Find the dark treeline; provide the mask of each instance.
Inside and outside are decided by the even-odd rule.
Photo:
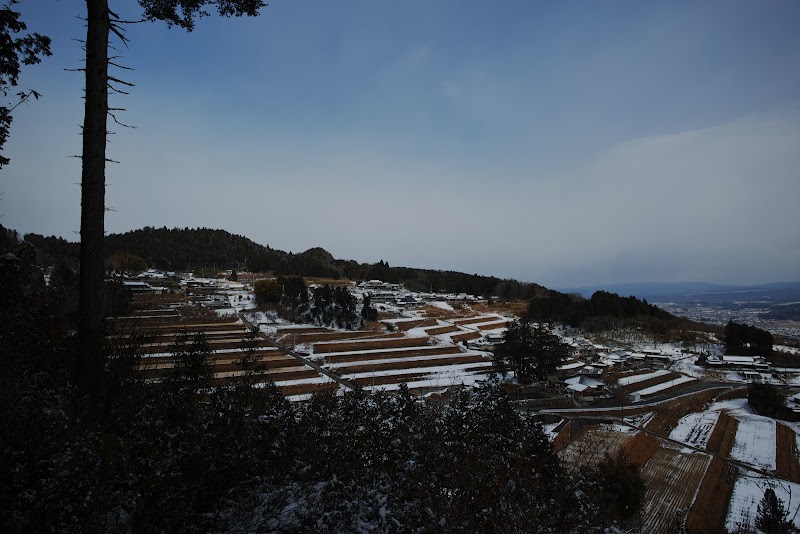
[[[252,374],[227,385],[211,383],[208,343],[198,334],[180,336],[170,350],[175,356],[175,369],[159,383],[146,380],[136,371],[141,361],[137,338],[108,337],[98,391],[87,394],[75,387],[77,346],[63,319],[65,292],[59,284],[47,284],[34,247],[24,242],[9,250],[0,248],[0,404],[0,532],[442,532],[599,532],[618,521],[634,522],[641,496],[638,477],[629,478],[629,465],[607,461],[572,475],[564,468],[539,424],[518,413],[498,383],[455,393],[445,406],[417,401],[405,389],[394,395],[357,390],[341,395],[318,395],[306,403],[290,404],[274,386],[254,387]]]
[[[726,350],[726,354],[745,355],[755,355],[768,356],[772,354],[774,340],[772,334],[765,330],[749,325],[737,323],[729,321],[724,330]]]
[[[629,327],[641,327],[654,334],[667,335],[675,331],[696,330],[709,330],[708,326],[677,317],[649,303],[645,300],[640,300],[633,296],[625,297],[604,291],[596,291],[589,300],[577,294],[567,294],[546,290],[529,301],[528,314],[531,320],[539,322],[556,322],[594,332]]]
[[[216,269],[234,269],[288,276],[293,275],[339,279],[362,280],[376,279],[392,283],[403,283],[409,290],[474,294],[485,297],[496,296],[506,299],[529,299],[544,289],[538,285],[494,277],[450,271],[391,266],[382,260],[373,264],[337,259],[322,248],[313,248],[301,253],[285,252],[258,244],[245,237],[220,230],[201,228],[174,229],[146,227],[139,230],[106,236],[106,257],[110,258],[116,254],[126,254],[142,258],[149,267],[173,271]],[[50,257],[70,259],[77,264],[79,245],[57,237],[46,237],[36,234],[27,234],[24,238]]]

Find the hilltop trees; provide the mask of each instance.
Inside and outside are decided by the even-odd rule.
[[[724,331],[726,350],[726,354],[747,355],[757,355],[768,356],[772,353],[773,343],[773,337],[771,333],[765,330],[749,325],[736,323],[730,320]]]
[[[558,366],[568,356],[568,347],[554,334],[545,326],[541,324],[531,324],[530,319],[525,318],[514,321],[507,329],[504,342],[495,348],[494,357],[499,367],[503,368],[510,367],[520,381],[525,382],[535,377],[542,380],[549,374],[555,371]]]

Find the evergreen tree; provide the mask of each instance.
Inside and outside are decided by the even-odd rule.
[[[507,329],[504,342],[496,347],[494,353],[497,364],[503,368],[510,367],[520,381],[528,381],[534,377],[543,380],[549,374],[555,371],[568,354],[568,348],[547,326],[537,323],[532,325],[527,318],[515,320]]]
[[[788,514],[784,507],[784,503],[776,495],[772,488],[767,488],[758,506],[756,520],[755,524],[757,529],[765,534],[786,534],[797,531],[787,519]]]

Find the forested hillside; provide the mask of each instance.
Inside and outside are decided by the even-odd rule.
[[[411,290],[424,291],[440,291],[490,296],[495,295],[505,298],[530,298],[544,290],[541,286],[517,281],[457,272],[405,267],[392,267],[383,260],[372,264],[334,258],[328,251],[318,247],[296,254],[258,244],[245,237],[220,230],[201,228],[174,229],[146,227],[139,230],[106,236],[105,252],[107,259],[116,254],[129,254],[143,258],[149,267],[170,270],[215,270],[230,269],[271,272],[277,275],[298,275],[310,277],[345,278],[352,280],[377,279],[393,283],[401,283]],[[77,262],[79,245],[59,238],[27,233],[24,239],[54,258],[67,258]]]

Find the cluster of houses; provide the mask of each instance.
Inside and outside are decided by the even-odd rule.
[[[480,301],[478,297],[466,293],[452,294],[440,293],[410,292],[405,289],[402,284],[394,284],[377,280],[369,280],[356,284],[356,288],[360,293],[368,294],[373,303],[387,303],[407,308],[425,304],[429,302],[444,302],[452,304],[459,303],[474,303]]]

